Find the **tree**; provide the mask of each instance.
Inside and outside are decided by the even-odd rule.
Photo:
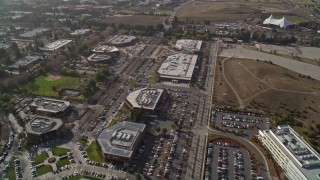
[[[160,127],[156,127],[156,129],[155,129],[158,134],[161,130],[161,128]]]
[[[166,134],[168,130],[166,128],[162,128],[162,134]]]

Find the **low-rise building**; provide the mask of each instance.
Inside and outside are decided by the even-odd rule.
[[[132,111],[137,110],[142,108],[147,111],[151,112],[155,112],[162,100],[165,99],[165,91],[164,89],[144,88],[143,89],[137,90],[132,92],[128,94],[127,98],[125,100],[124,105]]]
[[[43,98],[35,98],[33,102],[29,105],[30,110],[38,115],[48,116],[55,117],[61,117],[65,115],[71,107],[69,102],[55,99]]]
[[[163,62],[158,71],[158,72],[160,76],[160,80],[171,81],[175,81],[189,83],[192,79],[194,70],[198,59],[198,55],[193,55],[178,53],[180,54],[175,54],[167,57],[167,59]]]
[[[38,63],[41,59],[41,57],[39,56],[26,56],[20,59],[15,63],[12,65],[8,66],[8,69],[11,70],[18,70],[27,69],[33,66]]]
[[[71,42],[73,41],[71,40],[61,39],[59,40],[58,40],[54,42],[48,44],[43,47],[40,47],[40,50],[45,51],[52,52],[70,43]]]
[[[259,131],[259,137],[262,143],[272,156],[282,168],[285,174],[289,180],[313,180],[320,179],[320,155],[301,137],[288,125],[278,126],[276,129]]]
[[[146,125],[142,124],[124,121],[124,122],[115,125],[102,130],[96,138],[98,146],[102,155],[103,155],[105,159],[109,160],[122,161],[120,162],[130,163],[130,162],[136,153],[139,145],[145,133],[146,129]]]
[[[124,46],[129,45],[135,43],[136,39],[137,39],[136,36],[120,35],[116,35],[107,40],[107,43],[112,45],[119,46]]]
[[[175,45],[177,48],[186,52],[192,53],[196,53],[200,51],[202,46],[202,41],[187,39],[176,40],[176,45]]]
[[[60,136],[62,131],[61,131],[63,127],[63,123],[61,119],[39,116],[35,116],[32,120],[28,122],[25,126],[26,131],[27,135],[27,139],[29,143],[35,144],[47,141],[53,139],[54,139]]]
[[[78,36],[85,35],[89,34],[91,30],[89,29],[77,29],[79,30],[75,30],[75,31],[71,33],[71,36]]]
[[[34,29],[30,31],[28,31],[19,35],[19,37],[24,38],[33,38],[37,36],[42,34],[42,33],[47,31],[50,29],[46,28],[36,28],[38,29]]]

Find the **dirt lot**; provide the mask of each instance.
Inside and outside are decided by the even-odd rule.
[[[195,1],[197,2],[188,3],[181,7],[177,10],[176,14],[179,19],[185,19],[202,20],[221,21],[225,22],[227,21],[232,22],[239,21],[243,20],[247,18],[258,17],[263,13],[268,16],[272,13],[281,15],[296,15],[299,17],[308,17],[308,15],[302,10],[289,3],[278,0],[269,1],[259,0],[252,0],[250,1],[233,1],[223,2],[219,1],[203,2]]]
[[[230,87],[223,77],[222,71],[219,70],[219,65],[217,70],[218,74],[216,82],[215,97],[217,104],[224,105],[230,105],[234,106],[239,104],[245,107],[256,110],[272,113],[276,112],[281,114],[295,112],[297,118],[302,120],[308,124],[315,123],[319,123],[318,117],[320,110],[320,81],[312,80],[305,77],[300,77],[299,74],[278,66],[264,62],[253,60],[232,58],[224,61],[225,69],[225,76],[240,98],[239,100],[236,98],[235,93]],[[225,90],[227,95],[223,96],[222,95]]]
[[[244,2],[192,2],[194,3],[189,3],[179,9],[176,14],[177,14],[178,18],[182,18],[182,19],[186,18],[200,20],[205,19],[215,21],[235,21],[244,20],[245,18],[252,17],[252,15],[262,11],[265,13],[274,12],[287,12],[291,7],[291,5],[286,4],[286,8],[283,7],[283,4],[279,5],[279,4],[266,3]]]
[[[122,24],[139,25],[146,25],[144,26],[153,25],[162,24],[163,20],[163,17],[159,16],[153,16],[145,15],[147,16],[139,15],[129,15],[127,16],[117,16],[109,17],[104,20],[105,23],[111,24],[113,23],[117,25]]]

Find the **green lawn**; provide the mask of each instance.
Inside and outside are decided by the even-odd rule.
[[[34,158],[35,164],[40,164],[44,162],[48,157],[48,153],[47,152],[43,152],[40,154],[35,156]]]
[[[8,178],[10,180],[16,180],[15,172],[14,161],[15,158],[13,158],[15,157],[11,158],[10,163],[9,161],[10,166],[5,176],[5,178]],[[2,168],[0,171],[2,172]]]
[[[84,178],[82,179],[95,180],[102,180],[102,179],[94,177],[83,175],[79,175],[75,176],[67,180],[78,180]]]
[[[78,89],[80,84],[79,82],[79,78],[74,77],[62,76],[61,79],[60,79],[53,81],[48,81],[46,80],[46,76],[40,75],[42,76],[38,76],[34,81],[30,83],[26,86],[26,90],[31,93],[36,95],[51,96],[56,96],[59,94],[54,90],[53,86],[54,87],[57,89],[61,88],[65,88]]]
[[[112,119],[109,123],[107,127],[110,127],[118,123],[118,121],[114,119]]]
[[[87,145],[88,141],[89,140],[83,139],[82,139],[79,141],[82,146],[85,147]]]
[[[88,156],[88,158],[92,161],[104,163],[106,163],[106,162],[102,156],[100,154],[97,147],[96,142],[97,141],[93,141],[88,147],[86,150],[86,152]]]
[[[52,150],[53,155],[58,156],[62,156],[67,154],[67,152],[70,152],[70,149],[59,147],[54,147]]]
[[[51,165],[42,165],[36,168],[37,174],[39,176],[40,176],[47,173],[52,171],[52,169]]]
[[[64,165],[69,165],[70,163],[68,157],[64,157],[64,158],[59,159],[56,164],[57,168],[60,168],[66,166]]]

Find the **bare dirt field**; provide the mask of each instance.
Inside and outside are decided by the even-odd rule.
[[[147,16],[141,15],[130,15],[126,16],[118,16],[108,17],[103,21],[106,23],[111,24],[113,23],[117,25],[122,24],[139,25],[146,25],[144,26],[153,25],[162,24],[163,22],[163,18],[165,17],[157,16],[153,16],[145,15]]]
[[[229,105],[233,106],[238,105],[251,109],[271,113],[289,114],[294,112],[296,117],[308,124],[320,123],[318,118],[320,111],[320,81],[314,80],[299,76],[299,74],[276,65],[274,65],[264,62],[245,59],[229,58],[221,60],[223,66],[225,77],[223,77],[223,72],[217,69],[218,73],[216,84],[215,95],[216,103],[222,105]],[[227,96],[221,96],[225,90]],[[237,99],[237,94],[241,98]]]
[[[61,76],[57,75],[49,74],[45,79],[45,80],[50,81],[55,81],[61,79]]]
[[[255,14],[261,12],[265,13],[280,12],[287,13],[289,10],[294,9],[294,5],[283,3],[285,4],[278,4],[280,3],[275,4],[271,2],[267,3],[255,2],[243,2],[239,1],[235,2],[200,2],[196,2],[188,3],[178,9],[176,13],[177,17],[181,19],[187,19],[201,20],[222,21],[238,21],[243,20],[250,17],[256,16]]]

